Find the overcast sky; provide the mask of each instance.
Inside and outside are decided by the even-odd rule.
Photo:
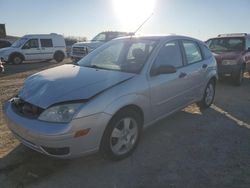
[[[42,33],[51,33],[53,32],[63,34],[67,36],[85,36],[89,39],[101,31],[111,30],[134,31],[153,11],[154,13],[150,20],[144,25],[138,33],[141,34],[167,34],[172,33],[192,36],[203,40],[221,33],[250,32],[250,0],[154,0],[0,0],[0,23],[6,23],[7,34],[21,36],[25,34]]]

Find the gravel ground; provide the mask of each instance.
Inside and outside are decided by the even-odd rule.
[[[55,188],[74,187],[111,187],[116,188],[139,187],[201,188],[205,187],[209,188],[213,187],[224,188],[233,187],[237,188],[250,187],[250,93],[250,77],[246,74],[243,86],[237,87],[230,84],[228,80],[218,83],[216,93],[215,103],[211,108],[201,112],[196,105],[192,105],[181,111],[157,123],[145,130],[141,141],[135,153],[130,157],[122,161],[114,162],[105,160],[97,154],[72,160],[63,160],[53,159],[33,151],[21,145],[11,134],[6,127],[2,117],[2,113],[0,110],[0,187],[51,187]],[[19,66],[7,66],[5,75],[0,76],[0,106],[7,99],[16,93],[22,85],[25,78],[29,75],[46,68],[59,65],[52,62],[24,64]]]

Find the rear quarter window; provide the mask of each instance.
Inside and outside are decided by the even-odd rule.
[[[200,44],[200,48],[201,48],[204,59],[208,59],[212,57],[213,56],[210,50],[206,44]]]

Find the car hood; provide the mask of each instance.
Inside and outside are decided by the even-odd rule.
[[[131,78],[135,75],[134,74],[108,70],[90,68],[73,65],[65,65],[46,70],[33,75],[27,78],[22,89],[19,93],[19,97],[27,102],[45,109],[54,104],[62,102],[78,100],[87,100],[114,86]]]
[[[91,49],[94,49],[102,45],[103,43],[104,42],[95,41],[92,41],[88,42],[81,42],[74,44],[73,48],[74,47],[87,47]]]
[[[7,47],[5,48],[1,48],[0,50],[0,54],[4,54],[4,53],[13,51],[16,50],[12,47]]]
[[[218,63],[219,63],[224,60],[237,60],[242,56],[242,52],[225,52],[221,53],[213,53],[213,54],[215,57]]]

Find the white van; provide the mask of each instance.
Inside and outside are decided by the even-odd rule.
[[[62,35],[58,35],[58,34],[53,33],[51,34],[38,34],[26,35],[14,42],[11,47],[0,49],[0,59],[1,57],[5,60],[3,61],[9,62],[15,64],[20,64],[24,61],[37,60],[49,60],[53,59],[57,62],[59,62],[63,61],[66,56],[66,48],[65,41]]]

